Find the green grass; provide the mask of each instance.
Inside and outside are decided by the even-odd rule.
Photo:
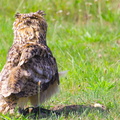
[[[119,2],[116,0],[101,0],[94,2],[94,0],[88,0],[88,3],[84,0],[72,0],[68,1],[64,0],[35,0],[33,3],[33,0],[1,0],[0,5],[0,55],[0,71],[5,64],[7,52],[12,44],[13,39],[13,35],[12,26],[14,19],[14,13],[19,12],[24,13],[36,11],[40,9],[45,11],[46,15],[45,17],[47,21],[48,25],[47,42],[57,60],[59,71],[69,70],[66,77],[60,79],[61,83],[61,89],[59,93],[53,97],[52,97],[50,101],[46,102],[43,106],[47,108],[57,105],[74,105],[72,104],[81,105],[90,105],[95,103],[99,103],[105,106],[109,109],[109,112],[105,113],[95,110],[85,111],[80,115],[77,113],[70,113],[67,117],[63,114],[57,117],[54,114],[48,117],[43,119],[55,120],[57,119],[62,120],[66,119],[85,120],[120,120],[120,55],[120,11]],[[8,120],[28,120],[28,118],[21,116],[19,119],[15,116],[10,117],[9,115],[1,115],[1,119]]]

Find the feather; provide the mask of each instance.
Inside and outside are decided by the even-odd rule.
[[[62,77],[66,76],[67,72],[68,74],[68,69],[67,71],[63,71],[59,72],[59,76]]]

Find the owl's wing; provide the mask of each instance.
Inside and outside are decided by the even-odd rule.
[[[11,93],[13,93],[20,97],[26,97],[31,96],[37,94],[38,90],[38,82],[42,83],[41,84],[41,91],[47,90],[46,89],[50,86],[48,85],[54,83],[56,80],[59,85],[59,77],[58,73],[57,64],[55,58],[53,57],[51,52],[47,46],[35,45],[30,45],[32,44],[28,45],[23,50],[20,59],[20,63],[19,61],[18,65],[16,68],[16,70],[14,70],[14,74],[12,74],[10,75],[9,84],[9,88],[12,88],[8,91]],[[17,70],[17,67],[20,68]]]
[[[26,63],[32,58],[36,55],[41,55],[42,57],[43,53],[45,56],[45,50],[46,50],[45,46],[40,45],[38,44],[39,45],[33,44],[28,44],[30,43],[27,44],[21,48],[22,53],[20,59],[19,64],[17,65],[21,66],[25,63]],[[23,47],[23,51],[22,49]]]
[[[17,45],[15,46],[13,45],[10,49],[8,54],[6,63],[3,68],[1,72],[0,73],[0,94],[4,95],[8,95],[8,88],[7,87],[9,79],[9,75],[10,75],[13,68],[18,65],[20,55],[19,54],[18,46]]]
[[[17,45],[15,46],[13,45],[10,49],[7,56],[7,60],[6,63],[3,68],[1,72],[0,73],[0,81],[5,81],[8,77],[10,73],[12,68],[16,66],[17,66],[17,65],[19,61],[20,54],[18,53],[20,53]]]

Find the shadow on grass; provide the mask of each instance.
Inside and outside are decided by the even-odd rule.
[[[81,114],[85,113],[87,115],[89,112],[94,111],[98,111],[102,113],[106,113],[108,111],[103,107],[96,107],[92,106],[78,105],[67,105],[69,106],[59,105],[61,106],[56,106],[48,110],[49,109],[46,109],[38,107],[34,108],[30,108],[30,107],[25,109],[23,112],[23,115],[26,116],[26,115],[32,118],[37,118],[35,117],[43,118],[48,117],[53,114],[55,114],[57,116],[64,115],[66,117],[70,116],[68,115],[72,113],[80,116]]]

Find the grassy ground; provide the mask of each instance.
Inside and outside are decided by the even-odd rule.
[[[86,110],[79,114],[79,112],[74,113],[72,112],[67,116],[64,115],[64,113],[57,117],[57,116],[53,114],[43,119],[56,120],[56,119],[63,120],[73,120],[71,119],[80,120],[120,120],[120,72],[120,56],[119,58],[120,50],[120,3],[116,0],[78,0],[73,0],[69,1],[63,0],[33,0],[15,0],[1,0],[0,5],[0,55],[0,71],[5,64],[7,52],[10,47],[12,43],[13,37],[12,25],[14,20],[14,14],[17,12],[25,13],[30,12],[34,12],[40,9],[46,11],[46,18],[48,25],[47,42],[57,60],[59,71],[68,70],[67,76],[61,79],[61,91],[56,95],[48,102],[42,105],[47,108],[58,105],[93,105],[94,103],[98,103],[104,105],[108,110],[107,114],[98,110],[90,110],[89,112]],[[10,117],[9,115],[1,115],[0,119],[11,120],[28,120],[28,118],[22,116],[18,118],[15,116]]]

